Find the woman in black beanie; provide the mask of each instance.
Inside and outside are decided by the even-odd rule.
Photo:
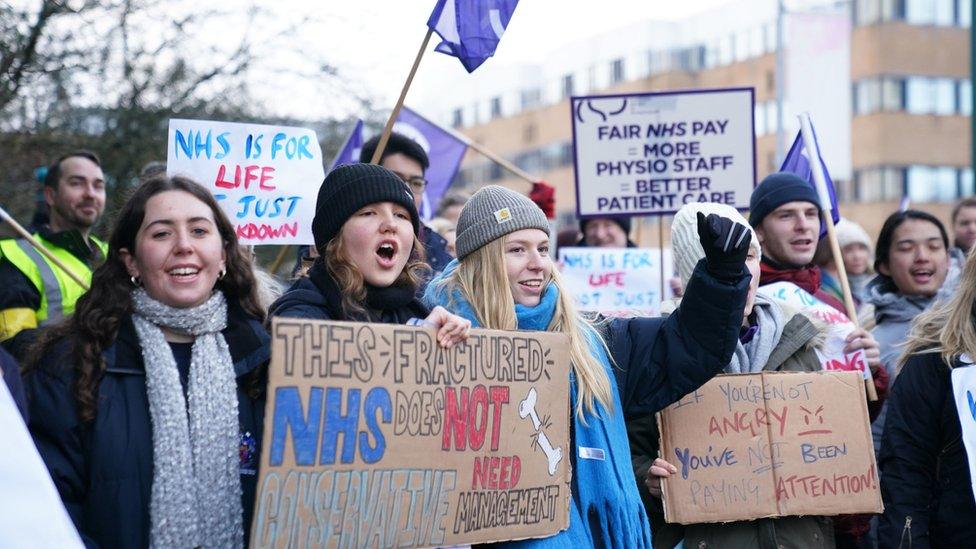
[[[430,311],[414,297],[426,267],[423,248],[417,237],[419,218],[412,194],[398,176],[386,169],[373,164],[351,164],[338,167],[327,175],[319,191],[312,228],[318,255],[306,278],[301,278],[270,307],[269,316],[406,324],[411,321],[428,323],[438,329],[438,343],[449,346],[467,337],[470,322],[439,307]]]

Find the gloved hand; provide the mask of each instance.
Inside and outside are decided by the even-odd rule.
[[[700,241],[705,252],[707,269],[715,277],[726,280],[734,279],[742,275],[744,271],[744,266],[751,240],[750,229],[727,218],[714,214],[710,214],[706,217],[703,213],[697,212],[697,227]]]
[[[548,219],[555,219],[555,188],[541,180],[534,183],[531,191],[528,196],[543,212]]]

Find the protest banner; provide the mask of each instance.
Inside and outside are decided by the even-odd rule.
[[[318,190],[324,178],[322,154],[315,132],[304,128],[198,120],[171,119],[169,123],[167,162],[167,176],[183,175],[199,182],[212,193],[234,226],[241,245],[275,244],[311,244],[313,240],[311,227]]]
[[[976,499],[976,397],[976,369],[971,358],[965,354],[959,357],[964,366],[952,368],[951,376],[953,393],[961,428],[963,441],[971,478],[971,487]]]
[[[662,487],[666,521],[686,524],[736,521],[770,517],[802,515],[834,515],[850,513],[879,513],[883,510],[866,403],[860,378],[855,372],[765,372],[749,374],[720,375],[659,413],[662,456],[677,467],[678,473],[663,480]]]
[[[633,313],[645,316],[659,316],[662,299],[666,298],[661,295],[662,274],[673,272],[670,248],[664,251],[662,264],[662,250],[649,248],[611,248],[568,247],[559,249],[559,258],[562,265],[560,271],[563,281],[570,292],[577,296],[577,303],[580,310],[615,315]]]
[[[275,318],[272,324],[272,356],[260,472],[251,539],[252,547],[427,547],[548,536],[568,527],[570,498],[569,393],[569,340],[566,334],[472,330],[467,341],[445,350],[437,345],[433,328]]]
[[[742,209],[748,208],[751,192],[755,185],[755,142],[753,120],[754,88],[731,88],[710,90],[573,97],[571,102],[576,185],[577,215],[581,217],[672,214],[685,204],[695,202],[718,202]]]
[[[0,373],[0,433],[3,433],[4,447],[0,455],[0,547],[35,548],[80,548],[84,546],[63,504],[49,473],[36,448],[29,432]]]
[[[862,349],[849,354],[843,352],[846,338],[856,327],[845,314],[838,311],[795,284],[788,282],[777,282],[760,287],[758,292],[769,298],[780,300],[825,324],[827,328],[827,336],[822,347],[815,349],[825,371],[858,371],[866,381],[873,379]]]

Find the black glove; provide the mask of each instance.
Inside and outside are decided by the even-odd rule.
[[[744,274],[744,266],[751,240],[750,229],[727,218],[714,214],[710,214],[706,217],[703,213],[697,212],[697,227],[700,241],[705,252],[707,269],[714,277],[726,280],[733,280]]]

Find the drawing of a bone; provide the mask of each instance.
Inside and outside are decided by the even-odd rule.
[[[524,419],[529,416],[537,433],[539,446],[543,451],[547,458],[548,464],[548,471],[551,477],[555,474],[557,464],[560,462],[563,456],[563,452],[561,448],[552,446],[550,441],[541,429],[541,422],[535,409],[537,398],[537,392],[533,386],[529,391],[526,397],[519,405],[519,416]]]

